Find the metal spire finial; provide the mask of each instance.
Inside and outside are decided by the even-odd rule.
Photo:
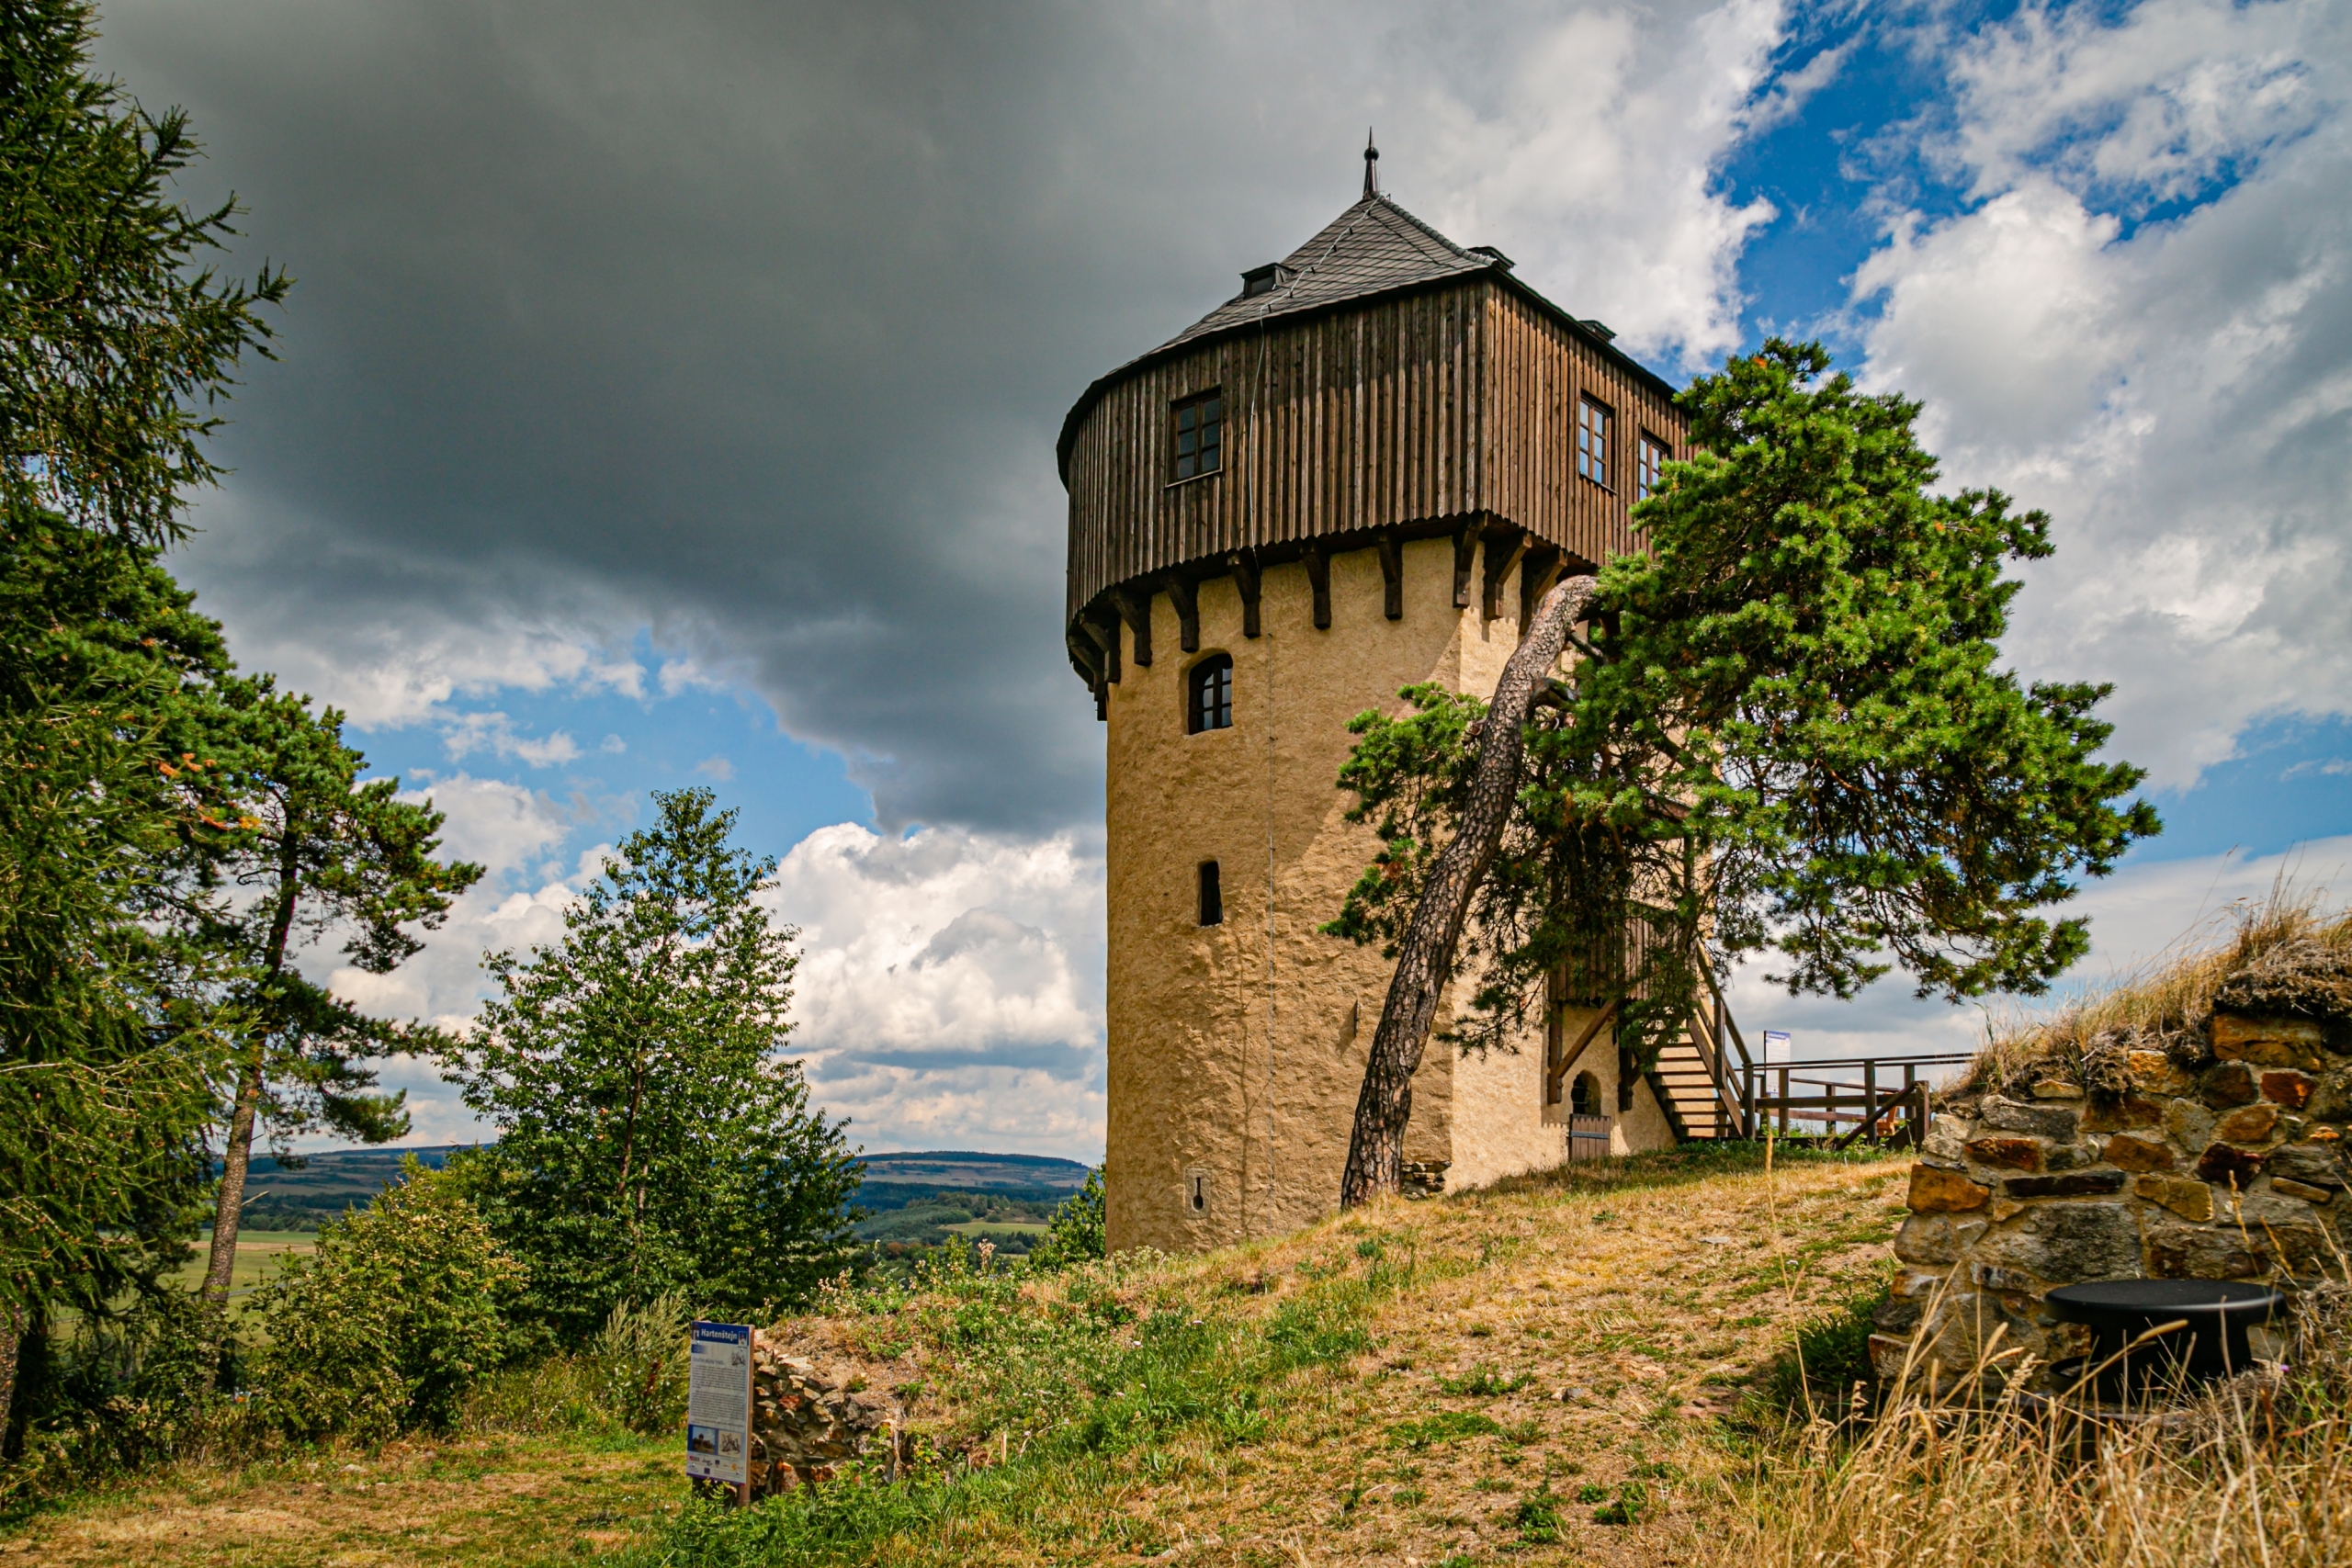
[[[1363,199],[1371,200],[1379,194],[1376,175],[1376,166],[1380,154],[1374,142],[1372,130],[1368,127],[1366,146],[1363,155],[1365,164]]]

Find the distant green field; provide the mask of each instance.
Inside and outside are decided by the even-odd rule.
[[[943,1225],[938,1228],[953,1233],[970,1235],[1042,1235],[1049,1230],[1048,1224],[1041,1222],[1027,1222],[975,1220],[964,1223]]]
[[[312,1232],[241,1231],[232,1274],[232,1298],[243,1296],[281,1269],[290,1256],[312,1251],[316,1238]],[[209,1256],[210,1235],[207,1234],[196,1237],[196,1257],[180,1269],[180,1280],[191,1290],[202,1280]]]

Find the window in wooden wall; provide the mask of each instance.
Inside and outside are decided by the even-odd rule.
[[[1233,660],[1228,654],[1215,654],[1197,662],[1188,674],[1187,733],[1196,734],[1232,727],[1233,682]]]
[[[1645,430],[1640,434],[1638,443],[1634,501],[1645,500],[1658,486],[1662,464],[1669,455],[1667,446]]]
[[[1612,413],[1607,406],[1588,396],[1580,398],[1576,434],[1576,467],[1579,475],[1605,488],[1610,487],[1610,447]]]
[[[1198,924],[1204,927],[1221,924],[1223,918],[1219,863],[1215,861],[1204,861],[1198,865]]]
[[[1176,401],[1171,407],[1174,428],[1174,479],[1181,480],[1218,471],[1221,468],[1223,412],[1221,391],[1213,390]]]

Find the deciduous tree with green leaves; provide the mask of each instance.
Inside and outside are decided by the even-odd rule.
[[[1773,340],[1684,392],[1694,451],[1633,514],[1650,548],[1554,588],[1538,610],[1491,705],[1431,686],[1408,690],[1408,716],[1362,715],[1340,781],[1384,844],[1329,931],[1386,946],[1399,960],[1360,1098],[1340,1199],[1350,1205],[1396,1187],[1410,1089],[1442,986],[1459,972],[1475,976],[1459,1042],[1469,1049],[1503,1046],[1548,1002],[1547,984],[1615,1000],[1629,1067],[1643,1071],[1733,963],[1770,953],[1790,990],[1847,997],[1899,964],[1927,996],[2039,991],[2087,949],[2086,921],[2047,913],[2160,825],[2152,807],[2129,796],[2143,771],[2097,757],[2111,728],[2092,715],[2107,686],[2021,682],[1997,661],[2017,581],[2003,564],[2050,554],[2049,520],[1989,490],[1936,495],[1937,462],[1916,440],[1916,402],[1858,391],[1820,346]]]
[[[469,1106],[497,1129],[497,1144],[458,1164],[503,1243],[530,1270],[529,1309],[562,1341],[576,1343],[596,1331],[615,1305],[677,1293],[708,1312],[757,1313],[800,1301],[854,1258],[845,1207],[861,1178],[838,1123],[810,1111],[797,1062],[785,1059],[795,931],[775,925],[758,900],[775,866],[729,846],[735,813],[718,810],[709,790],[656,793],[657,824],[629,836],[566,919],[561,943],[487,960],[501,988],[448,1067]]]
[[[344,741],[341,712],[277,690],[273,677],[223,680],[209,716],[224,764],[226,804],[237,816],[224,829],[212,869],[233,891],[213,912],[211,942],[238,965],[228,1000],[243,1033],[229,1106],[204,1295],[216,1307],[226,1303],[256,1127],[282,1147],[296,1134],[327,1132],[368,1144],[389,1141],[408,1130],[402,1095],[379,1094],[369,1057],[438,1045],[438,1034],[369,1016],[289,962],[297,948],[331,932],[347,933],[343,952],[365,973],[386,974],[423,947],[416,931],[439,927],[453,899],[482,875],[479,865],[435,859],[443,816],[429,803],[402,800],[397,777],[363,780],[365,756]]]

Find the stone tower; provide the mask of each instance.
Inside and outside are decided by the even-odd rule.
[[[1627,508],[1685,437],[1670,386],[1612,347],[1606,327],[1570,316],[1520,280],[1498,250],[1459,246],[1378,193],[1369,148],[1363,197],[1284,260],[1244,272],[1240,291],[1174,338],[1093,382],[1066,417],[1057,453],[1069,503],[1066,641],[1107,726],[1109,1228],[1112,1247],[1193,1251],[1295,1228],[1334,1207],[1362,1074],[1390,975],[1379,953],[1320,932],[1377,848],[1335,785],[1358,712],[1405,712],[1398,690],[1420,682],[1490,695],[1527,612],[1556,578],[1634,548]],[[1405,1156],[1429,1185],[1470,1186],[1568,1158],[1571,1111],[1603,1110],[1607,1124],[1577,1123],[1618,1152],[1671,1142],[1674,1110],[1645,1081],[1618,1095],[1619,1059],[1604,1031],[1566,1077],[1547,1070],[1593,1016],[1564,1007],[1516,1053],[1464,1057],[1434,1040],[1417,1076]]]

